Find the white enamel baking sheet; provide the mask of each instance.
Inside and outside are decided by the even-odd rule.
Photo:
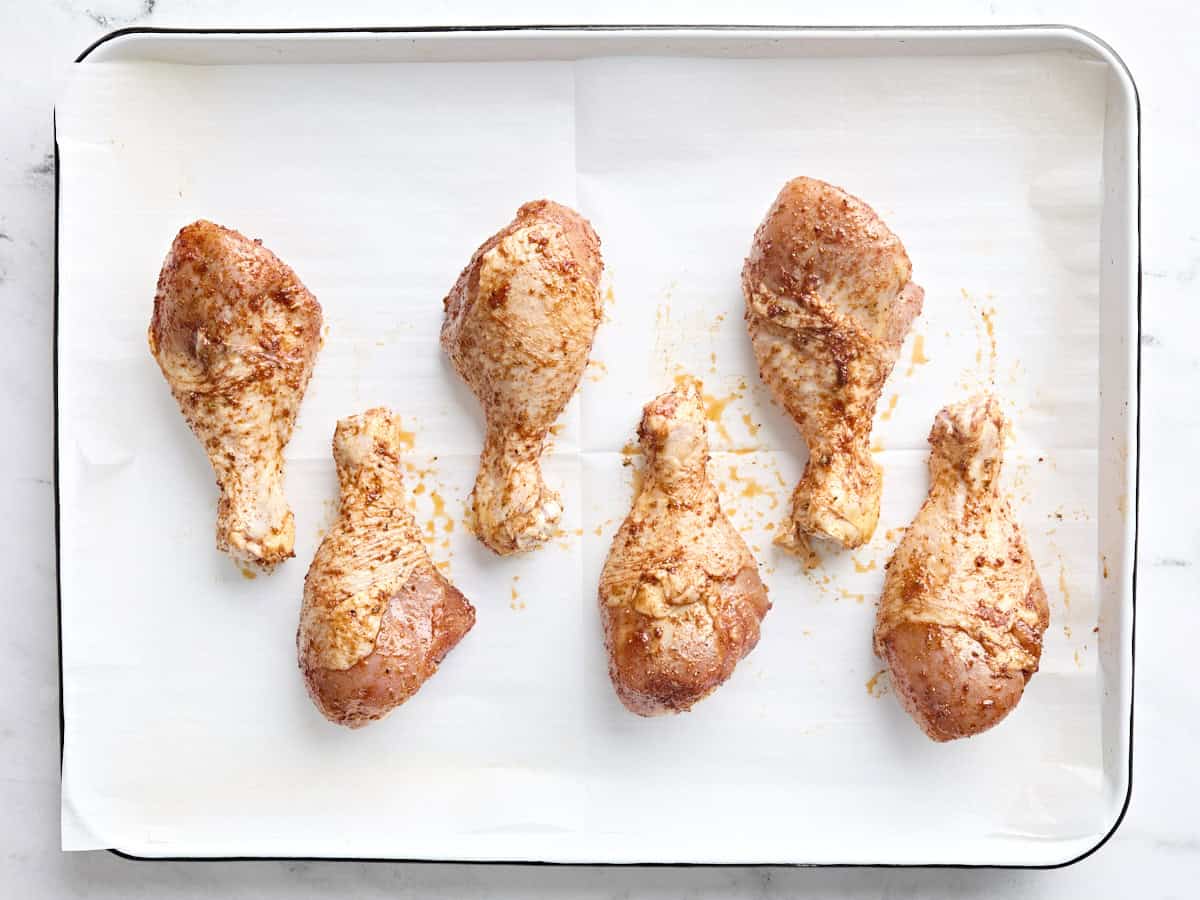
[[[302,856],[571,861],[1055,864],[1089,851],[1113,828],[1127,795],[1131,669],[1136,312],[1136,120],[1132,86],[1103,46],[1071,30],[1003,31],[555,31],[291,35],[133,35],[105,44],[80,65],[56,114],[60,164],[58,389],[64,755],[61,828],[64,849],[114,848],[141,856]],[[756,226],[782,183],[802,173],[840,184],[872,204],[907,245],[926,304],[879,404],[876,451],[885,471],[882,518],[872,543],[808,571],[770,544],[805,456],[798,437],[758,381],[743,322],[738,272]],[[933,745],[900,710],[870,649],[884,562],[926,493],[927,433],[937,409],[990,382],[1013,420],[1007,474],[1053,609],[1040,672],[1004,725],[973,740]],[[188,431],[145,344],[157,272],[176,229],[202,216],[260,238],[294,268],[324,306],[328,333],[288,454],[287,490],[297,521],[296,560],[252,581],[212,546],[216,491],[203,451]],[[562,536],[534,554],[503,561],[485,552],[462,526],[482,433],[479,408],[438,351],[441,300],[475,247],[527,200],[548,195],[589,216],[604,243],[606,313],[581,390],[568,409],[544,469],[566,503]],[[753,544],[774,602],[758,647],[723,688],[688,715],[647,721],[625,712],[609,687],[596,603],[597,573],[629,502],[637,458],[628,454],[641,407],[685,370],[703,378],[710,401],[712,468],[727,511]],[[329,444],[336,419],[380,403],[396,408],[413,434],[408,483],[433,556],[477,606],[479,623],[417,696],[381,723],[353,733],[328,725],[309,703],[296,667],[294,641],[304,571],[337,503]]]

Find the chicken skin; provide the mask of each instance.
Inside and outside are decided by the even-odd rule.
[[[870,452],[872,421],[881,390],[897,359],[906,334],[922,306],[924,291],[910,280],[911,266],[903,246],[868,205],[838,188],[811,178],[798,178],[785,185],[757,231],[742,273],[748,328],[762,379],[796,424],[809,449],[809,461],[792,497],[790,518],[778,532],[775,542],[792,553],[806,552],[808,536],[816,536],[852,549],[871,538],[879,516],[882,475]]]
[[[216,546],[237,560],[269,570],[293,554],[295,522],[284,495],[284,452],[321,345],[322,309],[290,268],[257,241],[202,219],[180,230],[160,272],[148,336],[151,350],[187,422],[209,456],[219,488]]]
[[[332,444],[341,496],[337,520],[320,545],[306,577],[297,642],[299,662],[310,696],[320,711],[332,722],[355,729],[382,717],[413,695],[475,623],[475,609],[430,560],[416,523],[406,507],[406,495],[400,469],[401,423],[389,410],[376,408],[338,422]]]
[[[506,555],[535,548],[552,536],[562,512],[560,497],[544,483],[539,462],[548,434],[580,382],[602,312],[598,288],[602,267],[599,240],[587,221],[572,210],[544,199],[521,206],[512,223],[487,240],[475,253],[445,300],[441,344],[457,371],[479,399],[486,417],[486,436],[471,502],[475,533],[496,554]]]
[[[645,457],[644,481],[630,513],[616,535],[600,579],[599,596],[612,683],[621,702],[636,715],[649,716],[686,711],[729,678],[738,662],[758,644],[761,622],[771,606],[751,551],[721,510],[717,491],[707,476],[708,445],[700,382],[684,376],[675,389],[646,405],[638,434]]]
[[[900,703],[932,740],[943,741],[977,734],[995,725],[1016,706],[1028,681],[1038,669],[1049,612],[1046,595],[1023,535],[999,484],[1005,424],[996,399],[986,394],[942,410],[936,418],[930,437],[930,493],[888,564],[874,637],[875,652],[886,664]]]

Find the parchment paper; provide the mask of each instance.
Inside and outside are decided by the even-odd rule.
[[[62,803],[64,850],[116,847],[140,855],[265,855],[697,862],[969,860],[1016,839],[1044,845],[1098,831],[1104,821],[1096,647],[1099,232],[1104,69],[1060,54],[978,58],[726,60],[647,58],[528,63],[214,67],[108,63],[80,66],[57,115],[61,170],[59,366],[63,677],[66,724]],[[875,438],[885,477],[881,523],[870,545],[854,553],[826,550],[811,572],[770,544],[806,455],[797,434],[759,382],[742,319],[739,271],[754,230],[781,185],[801,173],[842,185],[874,206],[907,246],[926,304],[881,400]],[[1010,719],[981,738],[932,745],[899,708],[870,646],[884,563],[927,490],[925,438],[938,408],[992,382],[1014,424],[1006,471],[1053,609],[1041,669]],[[288,453],[287,492],[297,520],[296,559],[252,581],[213,547],[216,489],[204,454],[186,427],[145,344],[157,272],[177,228],[203,216],[257,237],[292,266],[324,306],[328,335]],[[581,390],[568,409],[544,469],[566,502],[562,536],[534,554],[502,561],[482,549],[461,523],[483,433],[478,405],[438,350],[441,300],[474,249],[526,200],[546,196],[579,208],[603,239],[607,309]],[[686,716],[644,721],[624,711],[609,686],[596,602],[598,571],[629,504],[638,457],[628,452],[642,407],[684,370],[703,378],[709,398],[713,473],[728,513],[754,546],[774,604],[758,647],[724,687]],[[294,641],[304,573],[338,500],[329,444],[337,418],[380,404],[395,408],[415,435],[407,482],[433,556],[476,605],[479,622],[417,696],[383,722],[353,733],[326,723],[309,702],[296,667]]]

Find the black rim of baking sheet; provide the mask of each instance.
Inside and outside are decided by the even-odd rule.
[[[411,863],[454,865],[522,865],[541,866],[725,868],[737,867],[838,868],[1025,869],[1050,870],[1069,867],[1093,855],[1111,839],[1125,819],[1132,798],[1134,727],[1134,696],[1136,665],[1136,616],[1141,447],[1142,315],[1141,198],[1141,105],[1138,87],[1124,59],[1106,42],[1085,29],[1057,23],[969,26],[852,26],[609,24],[572,25],[384,26],[289,28],[186,28],[139,26],[118,29],[101,36],[78,55],[76,63],[84,62],[96,49],[111,41],[133,35],[203,35],[226,36],[249,35],[275,36],[334,34],[419,34],[531,32],[647,32],[692,31],[805,32],[817,35],[832,32],[888,32],[893,33],[964,32],[977,34],[1031,30],[1056,30],[1081,35],[1103,47],[1118,64],[1133,90],[1135,128],[1135,208],[1137,269],[1136,302],[1135,435],[1133,559],[1131,568],[1130,639],[1130,703],[1127,790],[1114,825],[1092,848],[1067,861],[1045,864],[881,863],[741,863],[545,861],[537,860],[470,860],[376,857],[254,856],[138,856],[112,847],[107,851],[126,860],[142,862],[210,862],[277,861]],[[65,714],[63,683],[61,565],[61,500],[59,484],[59,216],[61,189],[56,117],[52,125],[54,144],[54,260],[53,293],[54,512],[59,694],[60,780],[65,749]]]

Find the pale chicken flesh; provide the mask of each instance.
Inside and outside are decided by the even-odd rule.
[[[599,595],[612,683],[621,702],[635,714],[650,716],[687,710],[727,680],[740,660],[758,644],[761,621],[771,607],[750,548],[722,512],[717,491],[709,479],[706,416],[699,381],[682,376],[676,389],[647,404],[638,434],[645,460],[643,479],[631,511],[617,533],[601,575]]]
[[[445,315],[440,344],[483,406],[487,432],[470,505],[475,533],[493,552],[503,555],[535,548],[553,536],[562,512],[560,497],[543,482],[540,460],[548,434],[576,389],[583,373],[602,312],[598,286],[602,268],[599,240],[587,221],[570,209],[545,200],[522,205],[513,221],[479,247],[444,301]]]
[[[151,350],[187,422],[209,456],[220,492],[217,520],[217,547],[237,560],[269,569],[293,554],[295,524],[284,494],[284,453],[321,344],[322,309],[290,268],[257,241],[202,219],[180,230],[161,269],[148,336]]]
[[[875,651],[888,666],[892,685],[902,705],[931,739],[943,741],[975,734],[995,725],[1016,705],[1040,661],[1043,635],[1049,624],[1047,597],[1023,534],[1000,484],[1005,422],[995,397],[982,395],[940,411],[929,436],[931,490],[889,562],[874,635]]]
[[[339,421],[332,443],[340,488],[338,517],[319,547],[306,577],[297,643],[299,661],[308,691],[319,710],[334,723],[356,728],[380,718],[413,695],[475,623],[475,609],[430,560],[417,525],[407,507],[400,457],[403,436],[400,419],[388,410],[379,408]]]
[[[809,461],[792,497],[790,517],[777,532],[776,543],[791,552],[806,553],[810,535],[826,539],[850,549],[870,540],[878,519],[883,474],[870,453],[872,421],[882,388],[897,359],[906,334],[922,306],[924,291],[910,280],[911,266],[903,245],[868,205],[838,188],[811,178],[798,178],[785,185],[757,231],[742,273],[748,328],[762,379],[796,424],[809,449]]]

